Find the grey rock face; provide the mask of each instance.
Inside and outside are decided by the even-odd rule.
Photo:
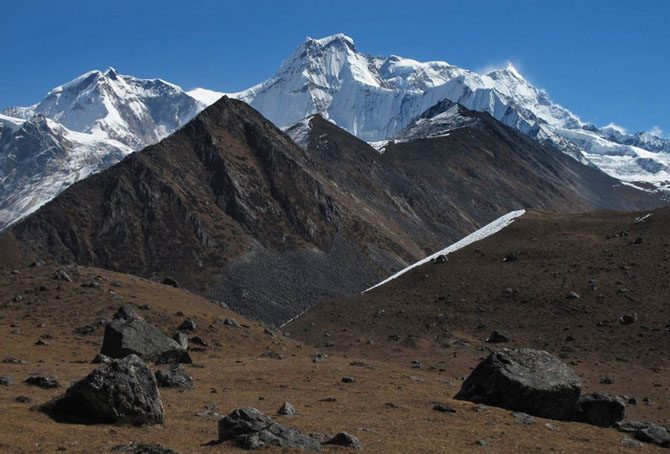
[[[357,450],[363,449],[362,444],[358,438],[352,435],[345,432],[341,432],[337,434],[331,439],[323,444],[326,445],[333,445],[347,447]]]
[[[101,350],[101,354],[114,358],[123,358],[133,353],[145,360],[155,361],[159,363],[192,363],[191,358],[182,346],[164,334],[157,328],[144,320],[129,306],[122,306],[115,315],[113,320],[106,326]]]
[[[157,371],[155,375],[157,383],[159,387],[183,389],[193,389],[193,379],[181,365],[173,364],[167,371]]]
[[[285,402],[279,409],[277,413],[278,415],[285,416],[293,416],[297,413],[293,405],[289,402]]]
[[[219,434],[219,441],[226,441],[231,440],[239,447],[243,449],[258,449],[266,446],[275,446],[285,448],[320,450],[320,443],[316,440],[301,433],[295,429],[281,425],[268,416],[264,415],[254,408],[237,409],[218,422]]]
[[[71,386],[64,395],[42,406],[41,410],[50,415],[56,420],[77,421],[88,423],[111,423],[135,426],[161,424],[164,420],[163,406],[154,375],[144,362],[136,355],[130,355],[123,359],[114,360],[93,371],[83,379]]]
[[[576,421],[582,422],[603,427],[611,427],[617,422],[622,420],[625,415],[625,401],[619,397],[604,395],[595,393],[581,396],[577,402],[573,418]]]
[[[454,398],[487,404],[542,417],[563,420],[569,419],[581,392],[581,384],[575,373],[557,358],[544,351],[528,349],[506,349],[492,354],[477,366],[463,384],[461,390]]]
[[[616,423],[616,427],[622,432],[631,433],[635,439],[648,443],[652,443],[665,448],[670,448],[670,432],[668,429],[651,423],[635,421],[627,421]]]

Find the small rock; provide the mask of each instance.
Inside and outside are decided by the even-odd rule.
[[[503,262],[513,262],[518,261],[520,257],[520,253],[518,252],[513,252],[508,254],[503,258]]]
[[[344,383],[353,383],[355,382],[355,378],[351,376],[344,376],[341,381]]]
[[[28,404],[29,404],[33,402],[31,398],[26,396],[20,395],[13,400],[17,403]]]
[[[45,341],[46,340],[39,338],[35,343],[36,346],[48,346],[49,344],[49,342]]]
[[[277,412],[278,415],[285,416],[289,416],[287,417],[293,416],[297,413],[294,407],[291,403],[287,401],[281,406]]]
[[[171,286],[176,288],[180,288],[180,285],[177,280],[174,279],[170,277],[166,277],[162,280],[162,284],[165,285]]]
[[[580,295],[577,293],[573,291],[571,291],[566,294],[566,298],[572,300],[576,299],[580,299]]]
[[[349,434],[345,432],[340,432],[331,439],[323,443],[325,445],[333,445],[337,446],[348,447],[357,450],[362,450],[363,446],[359,439],[353,435]]]
[[[132,454],[179,454],[179,452],[161,445],[152,443],[136,443],[132,443],[123,445],[117,445],[111,448],[111,452],[120,452]]]
[[[228,318],[224,319],[223,323],[225,326],[236,327],[240,327],[239,323],[233,318]]]
[[[4,358],[2,361],[3,364],[9,364],[22,365],[27,364],[27,361],[21,360],[15,357],[11,356],[10,357]]]
[[[9,386],[12,382],[11,378],[7,376],[0,376],[0,385]]]
[[[72,283],[74,281],[73,280],[69,274],[64,270],[60,270],[55,274],[54,279],[66,282]]]
[[[626,447],[633,448],[638,448],[644,446],[641,442],[631,439],[623,437],[625,438],[621,439],[621,444]]]
[[[535,423],[536,422],[536,418],[532,416],[522,412],[515,412],[511,414],[520,424],[525,425],[531,425]]]
[[[446,254],[441,254],[431,259],[430,262],[434,264],[446,263],[448,260],[448,258]]]
[[[185,318],[178,328],[179,331],[183,331],[192,332],[196,330],[196,324],[194,320],[190,318]]]
[[[312,356],[312,362],[315,363],[320,363],[324,361],[328,358],[328,355],[324,353],[318,353]]]
[[[209,345],[202,337],[198,336],[194,336],[190,338],[190,342],[197,345],[204,347],[209,347]]]
[[[102,354],[97,354],[91,362],[93,364],[106,364],[112,361],[112,358]]]
[[[59,387],[60,385],[56,378],[51,376],[35,375],[30,375],[25,381],[25,383],[34,386],[44,389],[51,389]]]
[[[637,315],[636,313],[632,313],[630,314],[626,314],[622,315],[619,319],[619,321],[622,325],[626,325],[635,323],[637,320]]]
[[[191,389],[194,387],[192,378],[180,364],[172,364],[168,370],[164,371],[161,370],[157,371],[155,375],[158,386],[164,388]]]
[[[81,287],[86,288],[90,288],[99,289],[101,288],[101,284],[99,282],[95,281],[89,281],[81,284]]]
[[[189,349],[188,348],[188,336],[184,333],[180,331],[179,331],[174,334],[172,338],[185,350]]]
[[[446,404],[436,404],[431,408],[436,411],[444,413],[456,413],[456,410],[450,406]]]
[[[670,431],[666,428],[651,423],[634,421],[617,422],[615,425],[621,432],[632,433],[635,439],[643,442],[656,444],[656,445],[667,448],[670,447]]]
[[[491,343],[503,343],[510,342],[511,338],[508,334],[502,331],[496,330],[494,330],[489,336],[486,340],[486,342]]]

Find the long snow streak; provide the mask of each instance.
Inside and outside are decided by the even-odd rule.
[[[414,268],[429,262],[433,259],[441,255],[447,255],[471,244],[486,238],[500,231],[509,225],[517,218],[525,214],[526,210],[517,210],[509,213],[503,216],[474,232],[455,243],[409,266],[398,272],[386,279],[362,292],[363,293],[367,292],[375,288],[385,284]]]

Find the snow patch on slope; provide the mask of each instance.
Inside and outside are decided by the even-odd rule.
[[[517,218],[525,214],[526,210],[517,210],[509,213],[499,218],[453,244],[407,267],[361,293],[364,293],[385,284],[409,271],[414,268],[424,264],[428,263],[435,258],[442,255],[447,255],[471,244],[486,238],[500,231],[509,225]]]

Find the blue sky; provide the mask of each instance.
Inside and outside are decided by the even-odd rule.
[[[553,99],[586,120],[601,125],[614,122],[634,131],[657,127],[670,132],[670,92],[668,88],[670,37],[670,1],[657,0],[505,1],[470,0],[412,1],[250,0],[246,1],[104,0],[69,1],[0,0],[0,107],[31,104],[41,99],[50,89],[86,71],[114,66],[120,73],[146,77],[160,77],[188,89],[200,86],[222,91],[238,91],[273,75],[283,59],[307,36],[320,37],[340,32],[353,36],[359,50],[375,55],[395,54],[422,60],[444,60],[462,67],[475,70],[512,61],[531,82],[546,89]]]

